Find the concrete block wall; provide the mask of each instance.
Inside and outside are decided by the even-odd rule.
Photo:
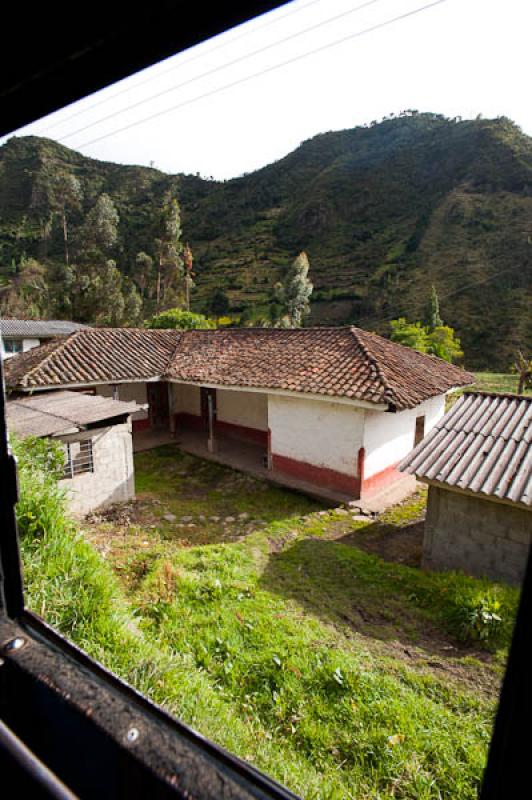
[[[435,569],[460,570],[478,577],[485,577],[513,584],[520,584],[524,576],[532,534],[532,512],[524,508],[454,491],[431,485],[429,489],[423,553],[424,566]]]
[[[67,492],[70,510],[75,514],[81,516],[95,509],[105,507],[114,503],[127,501],[135,496],[133,455],[131,426],[130,422],[92,430],[79,434],[60,437],[63,442],[74,442],[90,438],[92,443],[94,471],[79,474],[70,479],[60,480],[60,484]]]

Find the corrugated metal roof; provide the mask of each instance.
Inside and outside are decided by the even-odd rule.
[[[476,392],[464,394],[423,440],[399,465],[400,470],[414,474],[420,479],[435,482],[459,489],[531,506],[532,502],[532,397],[516,395],[502,395]]]
[[[74,322],[62,320],[30,320],[8,319],[1,318],[0,321],[0,333],[5,337],[19,338],[22,337],[36,338],[60,336],[65,336],[81,329],[85,329],[89,326]]]
[[[132,414],[140,408],[136,403],[119,401],[104,397],[68,391],[46,393],[42,395],[8,401],[6,412],[8,429],[22,437],[31,436],[46,436],[78,430],[89,424]]]

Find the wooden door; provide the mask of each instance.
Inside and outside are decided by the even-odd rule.
[[[169,409],[168,384],[164,382],[159,382],[155,383],[147,383],[147,395],[149,406],[149,414],[150,426],[153,428],[165,428],[169,427]]]

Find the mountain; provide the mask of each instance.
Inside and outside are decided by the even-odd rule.
[[[193,310],[208,311],[214,290],[223,288],[234,310],[256,320],[264,313],[271,288],[301,248],[309,255],[314,286],[310,324],[331,325],[350,323],[388,334],[388,320],[402,315],[412,320],[423,318],[433,284],[438,291],[442,319],[457,330],[470,367],[507,371],[517,348],[531,350],[532,196],[532,140],[508,119],[449,120],[440,115],[412,112],[363,127],[317,135],[278,162],[225,183],[188,175],[167,175],[151,168],[116,165],[89,159],[50,140],[35,137],[11,138],[0,150],[0,277],[8,280],[22,256],[33,256],[48,265],[63,259],[63,240],[59,224],[44,236],[40,194],[43,176],[58,169],[75,175],[83,186],[83,206],[71,217],[74,231],[102,191],[111,195],[120,217],[116,262],[123,273],[133,276],[137,252],[153,253],[154,215],[161,198],[168,189],[178,194],[184,239],[192,245],[197,286],[193,293]]]

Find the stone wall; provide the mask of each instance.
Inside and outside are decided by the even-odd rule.
[[[482,576],[519,585],[523,578],[532,536],[532,513],[524,508],[430,485],[429,490],[423,553],[424,566],[436,569],[457,569],[478,577]]]
[[[71,478],[60,481],[60,485],[67,490],[69,506],[73,513],[81,516],[95,509],[105,507],[114,503],[127,501],[135,496],[131,424],[123,423],[103,428],[95,429],[79,434],[60,437],[63,442],[78,442],[89,437],[92,441],[94,471],[81,473]]]

